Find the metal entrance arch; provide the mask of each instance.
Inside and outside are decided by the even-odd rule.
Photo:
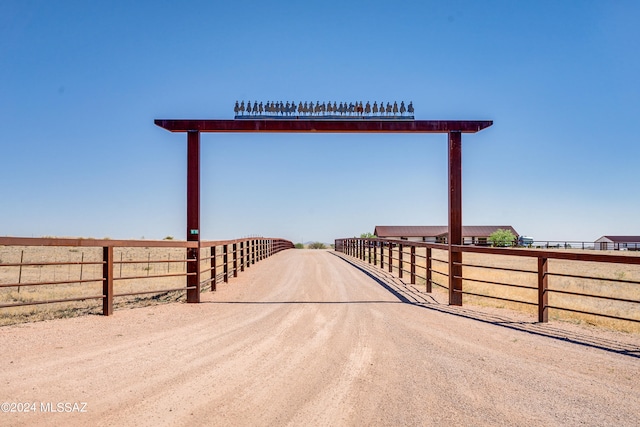
[[[306,117],[295,119],[244,119],[240,120],[196,119],[156,119],[154,124],[172,132],[187,132],[187,241],[198,241],[198,248],[191,248],[188,258],[197,260],[188,264],[187,286],[192,288],[187,291],[187,301],[193,303],[200,301],[200,159],[200,132],[220,133],[250,133],[254,132],[289,133],[442,133],[448,134],[448,172],[449,192],[448,196],[449,296],[449,305],[462,305],[462,252],[452,252],[452,245],[462,245],[462,156],[461,133],[475,133],[492,125],[494,121],[441,121],[419,120],[331,119],[314,120]]]

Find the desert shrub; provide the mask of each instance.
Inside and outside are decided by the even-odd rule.
[[[310,244],[307,246],[311,249],[326,249],[326,245],[324,243],[318,242],[314,242]]]

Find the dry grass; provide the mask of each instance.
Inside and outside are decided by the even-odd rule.
[[[640,281],[640,265],[611,264],[550,259],[549,264],[549,306],[633,319],[640,321],[640,304],[596,298],[562,294],[557,291],[572,292],[640,301],[640,283],[626,283],[620,280]],[[463,291],[484,296],[464,294],[463,304],[501,308],[522,311],[537,319],[537,259],[521,257],[470,253],[463,253],[463,262]],[[549,312],[549,319],[597,326],[613,330],[635,333],[640,333],[640,322],[627,321],[551,308]],[[432,250],[432,277],[434,288],[448,289],[448,252],[440,250]],[[425,249],[417,247],[416,274],[425,278]],[[404,262],[404,269],[409,271],[409,249],[405,247]],[[585,279],[558,275],[570,275],[591,276],[599,279]],[[479,282],[478,280],[513,285],[517,286],[499,285]],[[394,273],[398,274],[397,261],[394,261]],[[385,250],[385,269],[388,270],[387,255]],[[640,256],[640,253],[628,252],[629,256]],[[523,272],[501,270],[497,268],[527,271]],[[521,302],[504,301],[496,298],[502,298]],[[469,265],[488,267],[492,268],[473,267]],[[424,278],[417,283],[424,284]],[[619,255],[620,252],[608,251]],[[398,257],[397,250],[393,256]],[[403,277],[408,278],[407,271]]]
[[[0,304],[27,303],[37,301],[48,301],[73,298],[88,298],[102,295],[102,248],[0,246],[0,264],[31,263],[96,263],[87,265],[73,264],[0,267],[0,284],[17,284],[96,279],[94,282],[73,283],[53,285],[19,286],[0,288]],[[186,250],[178,248],[114,248],[114,294],[154,291],[158,293],[114,297],[114,309],[143,306],[163,302],[184,301],[185,291],[167,291],[186,286],[186,276],[164,277],[152,277],[157,275],[185,273],[185,262],[168,262],[186,259]],[[102,313],[102,299],[87,299],[87,300],[14,307],[0,308],[0,326],[9,324]],[[217,267],[222,271],[222,248],[217,247]],[[208,257],[211,253],[211,248],[205,248],[202,257]],[[203,281],[211,277],[207,272],[202,275]],[[203,261],[202,270],[210,264]],[[127,277],[138,277],[134,279],[116,280]],[[205,285],[204,290],[211,288]]]

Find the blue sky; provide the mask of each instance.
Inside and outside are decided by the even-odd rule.
[[[494,120],[494,126],[477,134],[463,136],[463,223],[467,225],[512,225],[519,233],[539,239],[592,241],[603,235],[640,235],[638,178],[640,97],[640,3],[633,1],[243,1],[48,1],[6,0],[0,3],[0,112],[2,119],[0,181],[0,236],[67,236],[160,239],[169,235],[184,240],[186,224],[186,135],[167,132],[153,124],[155,118],[195,118],[232,119],[235,100],[354,101],[414,101],[416,119]],[[255,235],[327,242],[372,231],[376,225],[441,225],[447,223],[447,144],[445,135],[392,135],[202,134],[202,238],[223,239]]]

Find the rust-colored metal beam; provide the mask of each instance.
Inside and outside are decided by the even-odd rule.
[[[461,132],[449,132],[449,215],[448,238],[449,260],[449,304],[462,306],[462,252],[452,252],[452,245],[462,245],[463,241],[462,230],[462,153]]]
[[[191,260],[187,265],[187,273],[195,273],[187,276],[187,296],[187,302],[192,303],[196,303],[200,302],[200,200],[200,133],[196,131],[188,131],[187,136],[187,233],[186,241],[198,242],[198,247],[187,249],[188,254],[187,258]]]
[[[451,132],[474,133],[493,125],[493,121],[424,120],[385,120],[363,119],[328,119],[316,120],[304,118],[306,119],[279,119],[265,120],[243,119],[239,120],[197,119],[156,119],[154,124],[172,132],[266,132],[289,133],[313,132],[336,133],[446,133]]]
[[[315,133],[448,133],[449,143],[449,304],[454,305],[462,305],[462,254],[454,250],[456,245],[462,245],[462,211],[461,134],[478,132],[492,125],[494,121],[425,120],[352,118],[338,119],[317,119],[293,118],[256,119],[246,118],[230,120],[206,119],[156,119],[154,124],[172,132],[186,132],[188,136],[188,166],[187,241],[198,241],[198,248],[188,249],[195,260],[195,271],[198,276],[193,278],[193,282],[198,288],[192,290],[187,299],[190,302],[199,302],[199,253],[200,248],[199,231],[199,197],[200,192],[199,175],[199,168],[200,132],[225,133]],[[392,251],[393,245],[389,244],[389,271],[393,268]],[[384,252],[381,246],[380,257],[381,269],[384,264]],[[247,261],[247,267],[255,262],[255,255],[252,251],[251,259]],[[256,242],[251,242],[251,249]]]

